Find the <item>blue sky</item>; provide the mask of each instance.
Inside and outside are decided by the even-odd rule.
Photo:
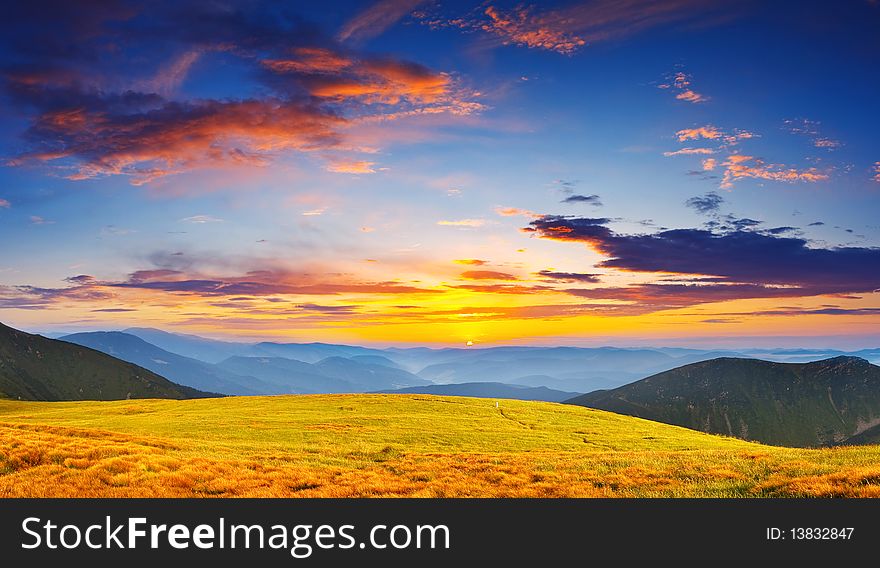
[[[136,2],[107,0],[78,4],[35,2],[13,8],[0,41],[0,66],[3,72],[0,147],[0,239],[9,244],[0,258],[0,320],[29,330],[96,329],[148,325],[215,336],[394,344],[698,341],[705,336],[771,344],[777,336],[861,347],[876,341],[880,279],[880,151],[876,145],[880,6],[871,1],[823,2],[593,1],[528,4],[389,0],[297,6],[270,2]],[[688,262],[644,257],[662,253]],[[591,275],[580,279],[546,274]]]

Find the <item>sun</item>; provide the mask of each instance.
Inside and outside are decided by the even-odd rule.
[[[468,340],[466,343],[466,346],[469,347],[474,345],[474,342],[472,340]]]

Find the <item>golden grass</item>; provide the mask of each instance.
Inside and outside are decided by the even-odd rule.
[[[434,497],[761,497],[765,496],[880,497],[880,446],[810,450],[769,447],[579,407],[533,402],[503,401],[497,410],[491,400],[417,395],[323,395],[240,398],[188,401],[142,401],[46,403],[0,401],[0,497],[360,497],[383,496]]]

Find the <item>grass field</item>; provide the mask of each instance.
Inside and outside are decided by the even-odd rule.
[[[46,403],[0,400],[0,497],[189,497],[194,496],[323,497],[417,496],[421,497],[661,497],[880,496],[880,446],[809,450],[769,447],[585,408],[548,403],[503,400],[497,409],[493,400],[419,395],[318,395],[314,396],[252,397],[179,401],[157,400]]]

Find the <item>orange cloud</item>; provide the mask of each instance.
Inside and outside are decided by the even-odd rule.
[[[753,178],[774,181],[795,182],[799,181],[812,182],[827,180],[829,175],[818,171],[814,166],[804,170],[799,170],[776,164],[766,164],[763,160],[751,156],[735,154],[728,157],[726,161],[720,164],[725,168],[720,187],[726,189],[731,188],[736,180],[744,178]]]
[[[690,88],[691,83],[691,79],[689,75],[682,71],[677,71],[671,78],[669,82],[658,85],[658,88],[665,89],[672,89],[678,91],[676,95],[676,99],[694,103],[703,103],[710,98],[696,92]]]
[[[498,207],[494,210],[498,215],[510,217],[511,216],[523,216],[532,218],[536,218],[541,217],[541,215],[528,210],[512,207]]]
[[[131,175],[134,186],[144,184],[160,177],[200,167],[230,164],[267,165],[267,154],[281,150],[309,151],[335,148],[340,138],[337,129],[347,121],[337,115],[297,103],[269,99],[236,101],[205,101],[188,104],[170,104],[132,116],[113,114],[102,109],[48,113],[39,119],[32,130],[42,138],[58,145],[58,150],[27,155],[26,158],[45,161],[78,156],[83,162],[69,178],[77,180],[115,174]]]
[[[703,168],[705,171],[709,171],[714,170],[717,164],[717,163],[716,159],[712,158],[708,158],[708,159],[703,160],[702,164]]]
[[[373,168],[375,162],[360,160],[331,159],[329,164],[326,167],[327,171],[338,173],[359,174],[367,174],[376,173],[377,170]]]
[[[501,44],[548,50],[563,54],[572,54],[585,45],[630,35],[675,21],[697,18],[707,11],[719,11],[719,3],[708,0],[668,0],[661,3],[643,0],[594,0],[589,2],[579,2],[562,9],[539,12],[532,6],[520,6],[506,12],[492,5],[480,11],[452,19],[442,16],[431,10],[420,11],[412,14],[431,29],[456,28],[468,31],[483,31]]]
[[[329,99],[342,100],[353,98],[362,100],[366,104],[381,103],[394,105],[404,101],[415,103],[431,103],[440,102],[449,91],[450,79],[447,74],[434,72],[420,65],[387,59],[360,61],[352,74],[329,76],[317,76],[305,82],[312,96]]]
[[[479,259],[457,259],[453,261],[454,263],[465,265],[482,266],[488,263],[488,261]]]
[[[722,132],[717,128],[710,125],[695,128],[679,130],[676,134],[679,141],[683,142],[689,140],[696,140],[701,138],[708,139],[718,139],[722,137]]]
[[[307,47],[292,49],[293,59],[264,59],[260,63],[268,69],[276,73],[298,73],[315,74],[338,73],[352,67],[354,61],[350,58],[325,48]]]
[[[485,270],[476,270],[472,271],[466,271],[460,274],[461,278],[471,280],[518,280],[518,278],[511,274],[502,272]]]
[[[551,18],[533,15],[529,8],[519,8],[508,14],[503,13],[493,6],[488,6],[484,12],[489,18],[489,22],[481,26],[484,31],[496,34],[504,38],[503,43],[535,48],[545,49],[564,54],[570,54],[587,43],[584,39],[570,32],[557,28]]]

